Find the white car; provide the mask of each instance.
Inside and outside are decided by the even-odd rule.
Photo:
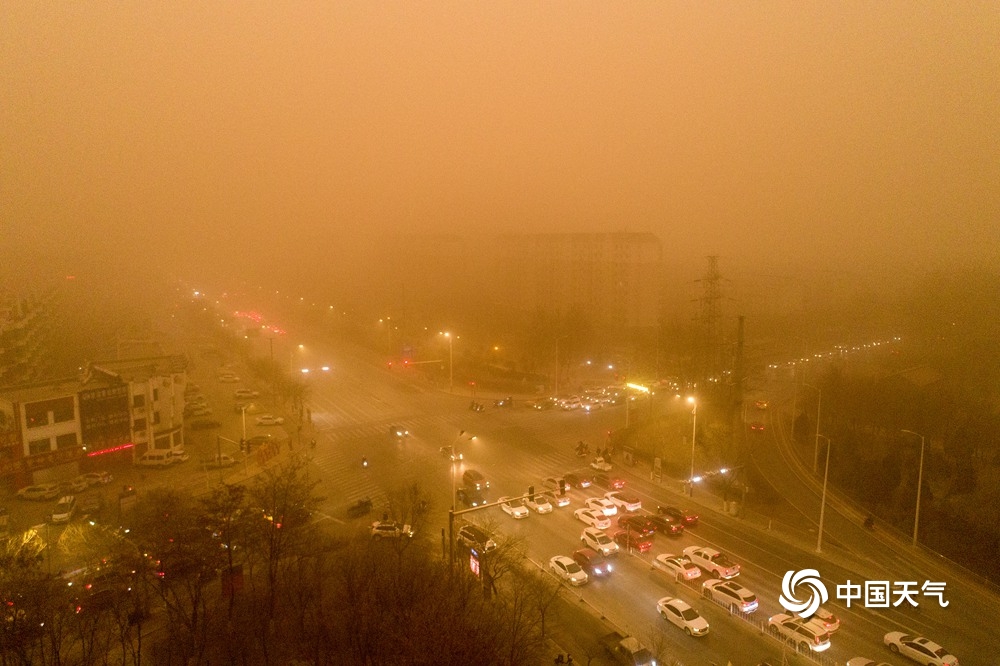
[[[394,522],[387,522],[377,521],[372,523],[370,529],[372,537],[380,539],[388,538],[413,537],[413,531],[409,525],[400,525]]]
[[[690,636],[703,636],[709,634],[709,624],[699,613],[683,600],[667,596],[657,600],[657,610],[663,619],[667,620],[684,630]]]
[[[550,558],[550,570],[563,580],[575,586],[585,584],[589,578],[588,574],[584,571],[580,565],[571,558],[567,556],[557,555]]]
[[[731,561],[723,554],[713,548],[698,546],[693,546],[683,549],[683,553],[696,565],[706,571],[724,579],[729,579],[740,575],[740,565]]]
[[[240,377],[234,374],[230,373],[220,374],[218,377],[218,381],[225,383],[238,383],[241,381]]]
[[[584,529],[581,535],[581,542],[586,546],[607,556],[619,553],[620,546],[604,532],[594,527],[589,527]]]
[[[817,620],[823,624],[828,633],[832,633],[838,630],[840,626],[840,619],[830,611],[821,605],[809,619]],[[799,613],[794,613],[795,616],[800,617]]]
[[[575,517],[582,522],[600,530],[609,529],[611,526],[611,520],[602,514],[591,509],[577,509],[574,513]]]
[[[585,507],[602,513],[606,516],[613,516],[618,513],[618,509],[616,505],[608,499],[601,497],[594,497],[585,499]]]
[[[550,504],[554,507],[565,507],[570,505],[571,501],[569,495],[559,495],[558,493],[551,491],[542,491],[544,492],[540,495],[547,499]]]
[[[242,388],[236,390],[233,395],[234,399],[246,399],[255,398],[259,397],[259,392],[249,389]]]
[[[703,596],[708,597],[732,610],[747,613],[755,611],[758,607],[758,601],[755,594],[733,581],[725,581],[717,579],[710,579],[703,582],[702,587]]]
[[[66,495],[59,499],[51,515],[51,521],[54,523],[61,523],[68,522],[75,516],[77,503],[75,496],[71,495]]]
[[[503,511],[515,519],[520,519],[527,518],[529,514],[528,509],[522,504],[517,504],[514,499],[502,495],[498,500]]]
[[[271,414],[264,414],[256,418],[256,424],[261,426],[282,425],[284,421],[283,417],[279,417]]]
[[[821,622],[781,613],[769,618],[768,624],[773,633],[782,637],[800,650],[808,649],[814,652],[821,652],[827,650],[831,645],[828,634]]]
[[[91,472],[85,473],[81,476],[86,479],[88,485],[104,485],[109,483],[114,479],[110,473],[103,471],[98,472]]]
[[[604,497],[613,503],[620,509],[630,512],[636,512],[642,509],[642,504],[640,499],[623,491],[618,490],[605,493]]]
[[[596,470],[606,472],[610,472],[613,468],[611,464],[607,462],[604,458],[596,458],[590,463],[590,467]]]
[[[883,662],[875,662],[874,660],[863,657],[853,657],[846,662],[846,666],[891,666],[893,665]]]
[[[522,501],[525,507],[539,514],[551,513],[553,510],[553,506],[546,494],[536,492],[533,498],[526,498]]]
[[[688,580],[692,580],[701,577],[701,569],[695,565],[685,556],[681,556],[667,553],[656,556],[654,562],[654,566],[676,577]]]
[[[959,666],[958,658],[953,655],[946,649],[928,639],[898,632],[888,632],[884,637],[884,643],[889,647],[891,651],[928,666]]]

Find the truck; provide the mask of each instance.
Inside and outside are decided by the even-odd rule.
[[[616,663],[631,666],[656,666],[656,661],[650,651],[646,648],[634,637],[624,635],[618,632],[611,632],[601,638],[600,642],[605,651]]]

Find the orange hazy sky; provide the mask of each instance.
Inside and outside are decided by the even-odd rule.
[[[742,264],[790,261],[827,265],[877,263],[998,265],[1000,255],[1000,4],[993,2],[439,2],[233,2],[223,1],[29,2],[0,2],[0,240],[9,265],[36,268],[53,262],[61,271],[91,260],[205,262],[234,267],[258,255],[262,263],[351,252],[396,233],[512,231],[650,231],[662,238],[668,262],[714,254]]]

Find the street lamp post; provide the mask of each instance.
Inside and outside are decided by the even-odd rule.
[[[903,429],[902,432],[919,437],[921,445],[918,473],[915,514],[912,541],[912,546],[917,547],[919,519],[922,479],[922,472],[924,457],[925,436],[915,432]]]
[[[814,448],[814,460],[813,471],[815,474],[818,470],[818,451],[820,435],[821,396],[821,389],[818,387],[803,383],[802,385],[817,391],[817,406],[816,429]]]
[[[447,331],[438,333],[447,339],[449,344],[449,392],[454,393],[453,359],[453,336]]]
[[[694,472],[695,468],[695,452],[696,432],[697,410],[697,402],[694,396],[688,396],[687,401],[693,406],[692,413],[692,432],[691,463],[689,482],[689,496],[693,497]]]
[[[816,550],[817,554],[822,552],[822,540],[824,527],[825,505],[827,490],[830,450],[832,447],[832,441],[828,438],[822,435],[817,435],[817,438],[823,438],[827,443],[827,449],[824,476],[822,489],[821,506],[819,521]]]

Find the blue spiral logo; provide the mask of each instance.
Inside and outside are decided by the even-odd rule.
[[[782,581],[782,591],[778,601],[788,611],[798,614],[802,617],[807,618],[813,615],[821,604],[828,601],[828,592],[824,584],[820,579],[820,573],[814,569],[806,569],[799,571],[787,571],[784,575]],[[809,597],[801,602],[794,593],[800,585],[809,588]]]

